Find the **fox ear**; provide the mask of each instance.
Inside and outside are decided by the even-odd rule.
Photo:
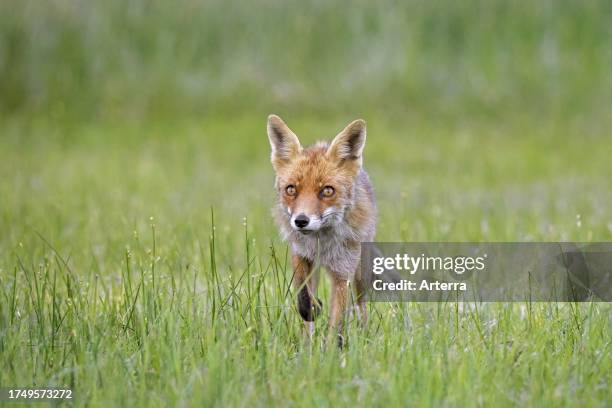
[[[271,161],[274,168],[277,171],[297,156],[302,149],[299,141],[297,137],[282,120],[281,118],[275,115],[268,115],[267,131],[272,151],[271,156]]]
[[[351,123],[336,136],[330,145],[326,154],[330,157],[340,162],[340,164],[345,164],[355,166],[358,170],[362,165],[362,155],[366,139],[366,122],[360,118]]]

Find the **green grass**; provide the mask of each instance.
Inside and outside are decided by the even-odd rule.
[[[434,406],[529,405],[604,406],[610,403],[610,308],[608,304],[370,304],[371,324],[366,332],[350,323],[348,349],[341,351],[324,343],[325,316],[317,321],[318,333],[312,348],[303,344],[290,281],[287,249],[272,224],[269,209],[274,199],[264,116],[170,122],[124,122],[64,123],[14,118],[2,126],[0,197],[0,383],[4,386],[68,386],[75,389],[77,405],[263,405],[408,404]],[[365,161],[375,185],[381,212],[378,240],[571,240],[600,241],[612,238],[609,179],[612,141],[599,126],[579,121],[539,122],[522,118],[497,121],[442,123],[416,117],[405,123],[372,115]],[[286,118],[305,142],[333,135],[349,117],[326,120],[304,116]],[[329,305],[329,286],[324,280],[321,298]]]

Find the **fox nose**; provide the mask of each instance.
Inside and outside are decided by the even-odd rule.
[[[299,228],[303,228],[307,226],[308,225],[310,220],[309,219],[305,214],[301,214],[297,216],[294,221],[295,225]]]

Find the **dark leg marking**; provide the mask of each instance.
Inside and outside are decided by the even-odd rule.
[[[298,310],[303,320],[309,322],[313,322],[320,313],[322,308],[322,304],[321,300],[317,298],[313,303],[306,287],[303,287],[298,294]]]

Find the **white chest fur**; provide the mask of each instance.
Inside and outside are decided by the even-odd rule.
[[[308,235],[304,235],[295,231],[289,231],[287,238],[291,245],[293,253],[303,257],[313,262],[318,261],[323,266],[327,268],[329,272],[340,278],[351,280],[353,277],[360,260],[360,254],[359,235],[351,228],[345,224],[340,224],[332,228],[324,229]]]

